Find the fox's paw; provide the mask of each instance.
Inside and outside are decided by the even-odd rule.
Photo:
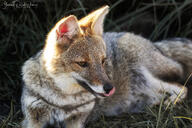
[[[173,91],[167,99],[166,99],[164,103],[167,104],[174,103],[175,104],[182,101],[187,95],[188,89],[186,87],[182,86],[181,88],[180,86],[180,91],[174,92]]]

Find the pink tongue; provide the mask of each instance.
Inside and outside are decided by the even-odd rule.
[[[115,87],[113,87],[113,88],[108,94],[104,93],[103,95],[105,96],[109,96],[113,95],[115,91]]]

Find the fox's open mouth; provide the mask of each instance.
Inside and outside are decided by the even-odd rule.
[[[107,97],[113,95],[115,91],[115,87],[113,87],[111,91],[107,94],[108,93],[96,93],[103,97]]]
[[[76,79],[79,84],[80,85],[84,88],[91,93],[96,96],[107,97],[113,95],[115,91],[115,87],[113,87],[109,93],[100,93],[96,92],[92,89],[91,88],[87,83],[81,80]]]

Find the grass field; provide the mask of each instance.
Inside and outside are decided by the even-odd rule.
[[[0,128],[19,128],[22,115],[20,105],[20,99],[22,82],[21,67],[24,62],[43,47],[45,38],[47,33],[56,22],[61,18],[70,14],[73,14],[80,18],[92,10],[107,4],[111,7],[110,12],[105,21],[105,31],[127,31],[139,34],[153,41],[174,37],[183,37],[192,38],[192,0],[101,0],[47,0],[31,1],[32,5],[28,8],[23,6],[15,7],[17,6],[6,6],[5,3],[11,3],[11,1],[1,0],[0,3],[0,31],[1,29],[0,38]],[[98,121],[89,123],[87,128],[164,128],[192,128],[192,95],[189,91],[189,98],[182,102],[176,105],[164,106],[162,100],[162,104],[153,108],[146,107],[146,111],[144,113],[136,114],[124,114],[117,117],[101,117]],[[17,0],[18,3],[24,3],[20,0]]]

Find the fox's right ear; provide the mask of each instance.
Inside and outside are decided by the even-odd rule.
[[[103,32],[103,25],[105,17],[108,13],[109,9],[109,6],[107,5],[105,6],[100,8],[94,11],[83,18],[78,21],[80,22],[78,22],[80,26],[84,32],[84,33],[88,33],[97,35],[102,36]]]
[[[71,39],[78,35],[80,32],[80,27],[79,27],[77,18],[73,15],[71,15],[67,17],[62,19],[58,22],[57,23],[48,35],[47,42],[48,43],[53,43],[53,41],[56,42],[61,45],[69,45],[71,41]]]

